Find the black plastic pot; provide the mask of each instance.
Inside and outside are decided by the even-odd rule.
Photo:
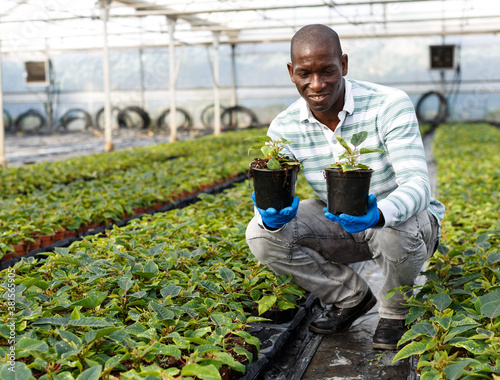
[[[272,207],[279,211],[284,208],[291,206],[295,195],[297,176],[299,170],[299,166],[296,166],[291,169],[270,170],[250,168],[250,175],[253,179],[254,185],[256,203],[257,207],[265,210]]]
[[[327,189],[328,211],[333,214],[339,214],[343,213],[356,216],[363,215],[367,213],[367,203],[369,192],[371,178],[373,171],[372,169],[351,171],[344,172],[339,168],[326,168],[324,172],[327,185]]]

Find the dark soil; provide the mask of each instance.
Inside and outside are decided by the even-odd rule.
[[[258,169],[269,170],[267,167],[268,159],[266,158],[254,158],[254,161],[251,162],[250,167]],[[285,162],[300,162],[296,159],[292,159],[287,157],[283,157],[285,158],[279,159],[282,169],[291,169],[295,167],[297,166],[295,165],[290,165]]]

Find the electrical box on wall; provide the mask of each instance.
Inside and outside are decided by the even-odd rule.
[[[456,45],[434,45],[430,47],[430,69],[455,69],[455,51]]]
[[[31,61],[25,62],[25,70],[24,74],[25,78],[25,85],[42,86],[48,86],[50,82],[50,72],[49,67],[50,63],[47,59],[47,61]]]

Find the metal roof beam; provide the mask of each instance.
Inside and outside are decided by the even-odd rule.
[[[391,4],[413,2],[420,2],[437,1],[435,0],[362,0],[358,2],[348,2],[338,3],[330,0],[330,2],[322,2],[313,4],[309,3],[303,4],[288,4],[271,6],[249,7],[245,7],[221,8],[217,9],[211,8],[204,9],[180,10],[166,9],[162,10],[152,7],[145,10],[137,11],[134,15],[163,15],[180,17],[197,14],[207,14],[233,12],[263,11],[270,10],[303,8],[320,7],[327,7],[334,8],[344,6],[375,5],[373,4]],[[129,0],[119,0],[120,2]],[[129,1],[133,4],[133,0]]]

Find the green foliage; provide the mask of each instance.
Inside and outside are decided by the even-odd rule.
[[[439,199],[446,205],[447,213],[442,223],[442,242],[433,256],[425,273],[427,280],[423,286],[415,288],[419,291],[407,300],[410,310],[406,322],[412,324],[411,328],[402,338],[399,344],[408,343],[393,359],[398,360],[414,355],[419,357],[418,366],[422,379],[455,379],[498,378],[500,374],[500,250],[499,199],[498,184],[500,161],[497,151],[500,144],[500,131],[490,126],[478,124],[474,125],[447,125],[438,127],[435,137],[435,146],[440,146],[435,151],[435,158],[438,164]]]
[[[201,379],[220,379],[219,370],[224,364],[240,375],[245,372],[245,366],[255,360],[260,348],[260,341],[244,330],[250,324],[265,320],[261,315],[268,310],[281,310],[297,307],[297,300],[305,293],[292,283],[290,276],[278,276],[257,262],[248,249],[245,239],[246,226],[253,215],[249,185],[244,183],[218,196],[201,194],[201,201],[184,209],[144,216],[121,228],[115,227],[104,236],[89,236],[72,244],[69,248],[47,253],[43,259],[27,258],[16,264],[16,312],[12,319],[16,321],[16,365],[27,376],[68,379],[119,378],[125,379],[154,378],[190,379],[195,376]],[[10,332],[7,318],[0,320],[0,336],[6,340]],[[0,297],[7,289],[7,269],[0,273]],[[296,191],[304,194],[313,191],[304,182]],[[8,346],[0,346],[4,353]]]
[[[358,160],[361,155],[371,153],[379,153],[386,154],[383,150],[379,149],[375,149],[361,148],[357,154],[357,147],[364,142],[368,136],[368,132],[365,131],[353,134],[350,140],[350,144],[353,146],[352,148],[344,139],[339,136],[335,136],[340,145],[346,150],[339,158],[340,161],[333,164],[329,166],[341,168],[343,172],[356,170],[363,169],[369,169],[368,165],[361,164]]]
[[[245,139],[244,141],[257,141],[261,144],[257,144],[250,147],[248,151],[248,155],[253,150],[260,150],[263,154],[264,158],[268,160],[267,165],[268,169],[273,170],[277,170],[281,169],[283,164],[292,165],[301,165],[300,162],[290,161],[288,157],[283,154],[282,151],[284,149],[285,145],[294,143],[283,138],[278,139],[274,140],[270,137],[266,135],[251,137]]]

